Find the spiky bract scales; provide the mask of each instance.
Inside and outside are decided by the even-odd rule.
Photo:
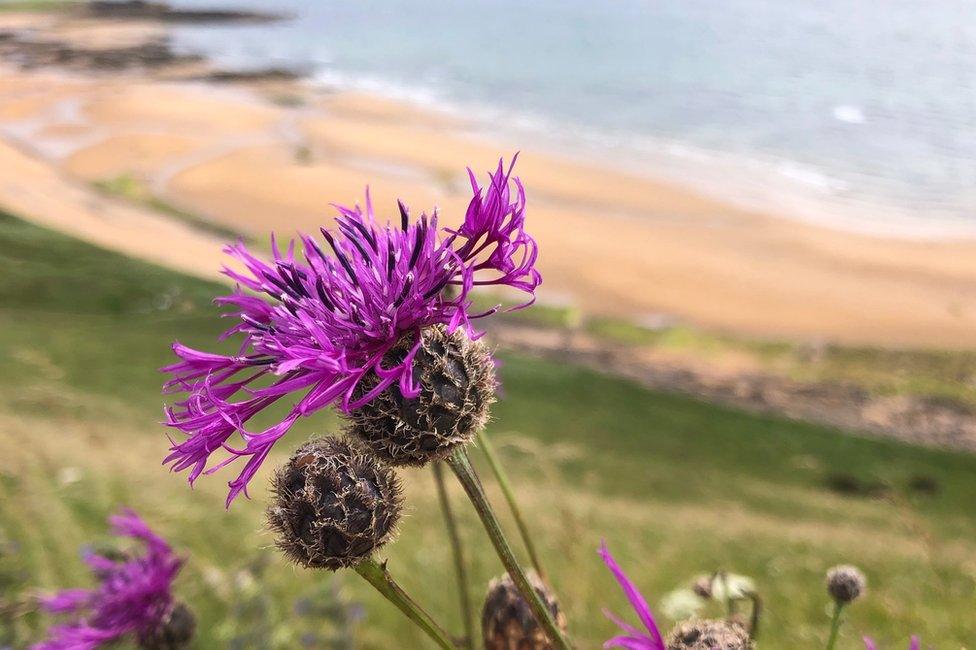
[[[495,389],[494,362],[486,345],[479,340],[472,340],[461,328],[451,332],[444,326],[433,326],[422,331],[422,342],[414,360],[415,381],[420,387],[419,395],[412,399],[404,397],[397,384],[392,385],[366,404],[349,415],[351,432],[360,439],[380,458],[394,465],[421,466],[447,457],[457,446],[467,444],[486,424]],[[389,353],[388,364],[398,364],[410,350],[410,342],[406,338]],[[364,383],[362,390],[367,393],[378,380]]]
[[[310,441],[298,449],[289,461],[277,471],[272,481],[273,498],[267,513],[270,528],[276,533],[275,543],[290,559],[305,567],[334,570],[355,565],[369,557],[379,548],[394,537],[402,506],[401,486],[394,471],[357,447],[344,440],[333,437],[324,437]]]

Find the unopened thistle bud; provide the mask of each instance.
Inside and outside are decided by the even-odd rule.
[[[189,646],[194,636],[196,628],[196,621],[195,617],[188,607],[181,603],[175,603],[157,628],[139,639],[139,647],[143,650],[181,650]]]
[[[485,650],[548,650],[553,648],[543,629],[537,622],[529,606],[508,574],[494,579],[490,582],[482,613],[482,631]],[[565,631],[566,625],[565,618],[560,609],[556,598],[534,571],[530,570],[526,573],[530,583],[552,614],[561,630]]]
[[[287,464],[279,468],[272,481],[273,499],[267,513],[270,528],[276,533],[276,545],[290,559],[305,567],[334,570],[355,565],[364,560],[393,537],[400,514],[402,501],[400,484],[393,470],[358,448],[339,438],[325,437],[310,441],[297,450]]]
[[[827,590],[830,595],[837,603],[846,604],[853,602],[865,591],[867,584],[866,577],[858,568],[850,565],[838,565],[827,571],[826,578]]]
[[[430,462],[446,458],[457,446],[469,443],[488,420],[489,406],[494,399],[495,381],[493,360],[485,343],[471,340],[462,329],[450,333],[441,325],[426,328],[422,333],[422,341],[413,363],[414,377],[420,388],[420,395],[411,399],[404,397],[396,383],[368,403],[350,414],[351,430],[381,459],[395,465],[422,466]],[[409,337],[403,339],[388,353],[383,365],[387,367],[402,363],[413,343]],[[368,393],[380,380],[373,375],[364,380],[358,390],[360,395]]]
[[[668,636],[666,644],[667,650],[753,650],[754,646],[746,629],[739,622],[720,620],[691,620],[678,624]]]

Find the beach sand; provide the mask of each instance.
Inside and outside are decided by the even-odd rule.
[[[395,198],[401,198],[417,213],[438,206],[444,223],[457,223],[470,197],[464,166],[470,165],[480,174],[521,149],[517,172],[528,189],[528,227],[539,241],[544,282],[539,300],[579,304],[588,313],[661,320],[754,337],[894,346],[958,348],[976,345],[976,242],[895,239],[826,229],[774,214],[746,210],[646,177],[548,152],[532,144],[488,136],[464,120],[369,95],[313,89],[300,83],[224,86],[156,80],[129,74],[85,75],[7,68],[0,71],[0,206],[25,217],[94,242],[205,277],[215,277],[223,261],[219,249],[224,238],[132,202],[99,194],[92,184],[124,177],[134,179],[153,195],[182,210],[260,240],[273,230],[283,237],[329,225],[334,212],[329,203],[360,203],[367,183],[380,215],[395,216]]]

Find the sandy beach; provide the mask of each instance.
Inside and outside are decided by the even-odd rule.
[[[26,70],[5,66],[0,74],[0,206],[14,213],[96,243],[206,277],[217,277],[222,237],[131,200],[102,194],[94,187],[121,178],[174,207],[260,241],[272,230],[283,236],[328,225],[333,213],[328,204],[360,202],[367,183],[380,214],[394,214],[398,196],[415,211],[438,209],[447,223],[460,219],[469,197],[464,166],[482,173],[520,149],[518,172],[528,190],[530,227],[540,243],[544,283],[539,300],[579,304],[586,312],[674,322],[750,336],[893,346],[956,348],[976,345],[976,241],[919,241],[863,235],[813,226],[789,217],[741,209],[647,177],[577,160],[527,143],[486,136],[475,123],[374,96],[330,91],[299,82],[261,82],[221,85],[133,73],[94,74],[45,68]],[[0,30],[38,19],[8,14],[0,20]],[[100,39],[113,42],[112,26],[100,26]],[[153,27],[126,25],[113,28],[147,30]]]

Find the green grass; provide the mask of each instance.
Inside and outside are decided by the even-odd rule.
[[[974,642],[972,614],[976,605],[976,457],[853,437],[827,428],[745,413],[650,391],[585,369],[506,355],[501,372],[506,390],[489,429],[516,485],[581,648],[594,648],[613,631],[599,610],[605,605],[624,613],[628,607],[594,552],[603,537],[655,606],[666,592],[685,584],[696,574],[722,568],[754,577],[768,605],[762,648],[820,648],[828,624],[822,574],[833,563],[859,564],[871,580],[869,595],[851,608],[841,648],[857,648],[859,634],[872,633],[887,647],[903,647],[915,631],[936,648],[957,648]],[[189,558],[177,589],[201,619],[199,648],[225,647],[233,637],[248,636],[252,647],[297,647],[308,630],[339,635],[343,625],[353,625],[357,648],[426,647],[421,637],[354,575],[299,571],[273,553],[261,523],[267,471],[313,432],[329,432],[336,420],[323,414],[303,423],[283,441],[255,481],[252,500],[222,508],[229,471],[199,480],[195,491],[159,465],[165,450],[157,368],[169,361],[172,339],[210,348],[223,325],[209,299],[225,289],[116,255],[4,216],[0,220],[0,360],[0,582],[10,593],[86,584],[77,553],[81,544],[105,539],[104,517],[124,504],[136,508]],[[429,472],[405,471],[408,511],[399,539],[383,551],[393,574],[448,625],[458,628],[450,559]],[[499,567],[470,509],[454,489],[478,600]],[[884,499],[844,496],[824,486],[837,473],[886,487]],[[35,612],[19,618],[20,634],[36,637],[49,621]],[[935,494],[921,494],[908,486],[918,475],[936,480]],[[364,620],[342,614],[364,605]],[[485,480],[496,503],[502,502],[490,480]]]
[[[93,187],[104,195],[123,199],[146,207],[167,216],[183,222],[196,229],[210,234],[231,239],[246,238],[243,234],[220,225],[198,215],[187,212],[154,195],[142,180],[131,174],[123,174],[116,176],[92,182]]]
[[[307,98],[301,94],[289,92],[280,92],[272,94],[268,97],[269,101],[274,105],[286,108],[299,108],[307,105]]]
[[[66,9],[76,4],[80,0],[0,0],[0,12],[42,12]]]
[[[684,325],[649,328],[625,319],[607,317],[589,317],[582,325],[586,332],[607,343],[673,352],[698,360],[711,361],[733,356],[739,363],[745,361],[768,373],[806,382],[842,383],[859,387],[874,395],[905,395],[967,407],[976,408],[976,351],[902,350],[836,345],[813,346],[783,341],[766,341],[701,330]],[[525,316],[531,323],[547,327],[566,327],[558,315],[569,313],[566,308],[551,308],[542,316]]]
[[[565,329],[574,327],[578,324],[580,317],[578,309],[568,306],[541,304],[537,303],[530,308],[507,311],[511,306],[521,304],[524,300],[524,295],[508,296],[502,296],[489,293],[473,295],[473,311],[482,312],[501,305],[503,309],[496,317],[512,323],[550,329]]]

